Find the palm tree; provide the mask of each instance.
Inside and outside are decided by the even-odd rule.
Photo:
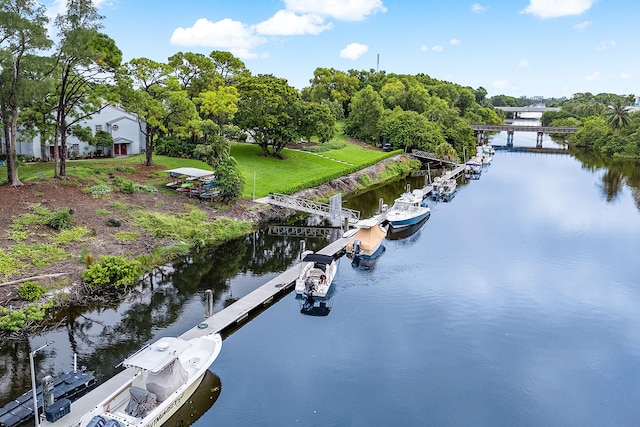
[[[621,129],[629,125],[629,112],[627,108],[627,104],[622,97],[617,97],[613,103],[608,106],[607,121],[611,128],[615,130]]]

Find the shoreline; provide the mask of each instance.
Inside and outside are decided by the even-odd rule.
[[[38,277],[44,281],[44,285],[52,288],[47,294],[46,300],[56,303],[52,311],[101,298],[99,293],[92,292],[86,288],[80,277],[85,267],[78,259],[67,259],[63,262],[40,269],[33,269],[22,277],[14,277],[0,284],[0,302],[3,306],[18,310],[30,304],[19,297],[17,289],[19,283]],[[399,154],[358,171],[332,180],[318,186],[292,194],[299,197],[317,200],[325,199],[334,194],[341,192],[345,194],[353,194],[398,178],[416,168],[420,163],[406,154]],[[250,200],[239,200],[232,206],[221,209],[207,209],[211,220],[215,221],[220,218],[226,218],[235,221],[251,222],[251,230],[273,221],[281,221],[294,215],[296,211],[264,205]],[[149,236],[149,240],[141,238],[134,248],[122,243],[119,253],[135,253],[136,257],[149,256],[160,248],[172,247],[170,242],[166,239]],[[46,322],[30,322],[18,331],[0,330],[0,337],[16,339],[26,336],[29,332],[47,326]],[[169,251],[169,255],[163,261],[147,267],[140,277],[140,281],[153,270],[166,264],[179,255],[179,251]],[[209,246],[214,246],[237,236],[230,236]],[[9,238],[1,242],[3,247],[8,247]],[[97,232],[93,239],[100,240],[101,233]],[[42,304],[47,301],[39,301],[31,304]],[[367,179],[361,180],[362,175],[367,175]],[[197,247],[190,246],[187,252]],[[177,201],[185,201],[178,196]],[[144,199],[140,202],[144,207]],[[65,266],[70,268],[65,272]]]

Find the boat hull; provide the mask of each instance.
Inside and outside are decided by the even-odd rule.
[[[389,223],[391,227],[396,229],[410,226],[418,223],[424,220],[430,216],[430,211],[427,211],[419,215],[407,218],[401,219],[389,219]]]

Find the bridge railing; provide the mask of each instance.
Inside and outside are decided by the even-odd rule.
[[[473,130],[490,131],[526,131],[531,132],[554,133],[568,134],[577,132],[578,128],[576,127],[565,127],[543,126],[507,125],[486,124],[476,124],[472,125]]]
[[[287,195],[275,193],[271,193],[269,196],[269,203],[275,205],[308,213],[315,214],[327,217],[336,218],[340,217],[348,219],[350,223],[355,223],[359,221],[360,217],[360,212],[356,210],[346,208],[342,208],[337,212],[333,209],[332,209],[330,204],[318,202]]]
[[[430,160],[441,162],[453,165],[457,165],[459,164],[455,161],[444,160],[440,158],[433,153],[423,151],[415,149],[413,149],[411,153],[413,156],[423,158]]]

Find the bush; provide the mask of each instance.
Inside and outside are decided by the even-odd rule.
[[[136,260],[128,261],[122,256],[103,256],[100,261],[93,264],[82,272],[82,279],[89,288],[102,288],[110,285],[116,287],[136,283],[142,272],[142,268],[140,262]]]
[[[35,282],[31,281],[27,281],[22,283],[18,285],[18,291],[21,298],[28,301],[35,301],[40,299],[45,292],[45,290],[42,286]]]
[[[53,213],[46,221],[46,225],[57,230],[61,230],[70,228],[72,220],[73,210],[67,208]]]
[[[121,191],[126,194],[132,194],[136,192],[136,186],[132,181],[125,179],[123,179],[121,185]]]
[[[111,218],[106,221],[106,225],[110,227],[120,227],[121,225],[121,221],[117,219],[113,218]]]
[[[108,194],[112,192],[113,191],[111,187],[112,186],[110,186],[106,184],[102,184],[100,185],[92,186],[90,189],[91,194],[95,196]]]

